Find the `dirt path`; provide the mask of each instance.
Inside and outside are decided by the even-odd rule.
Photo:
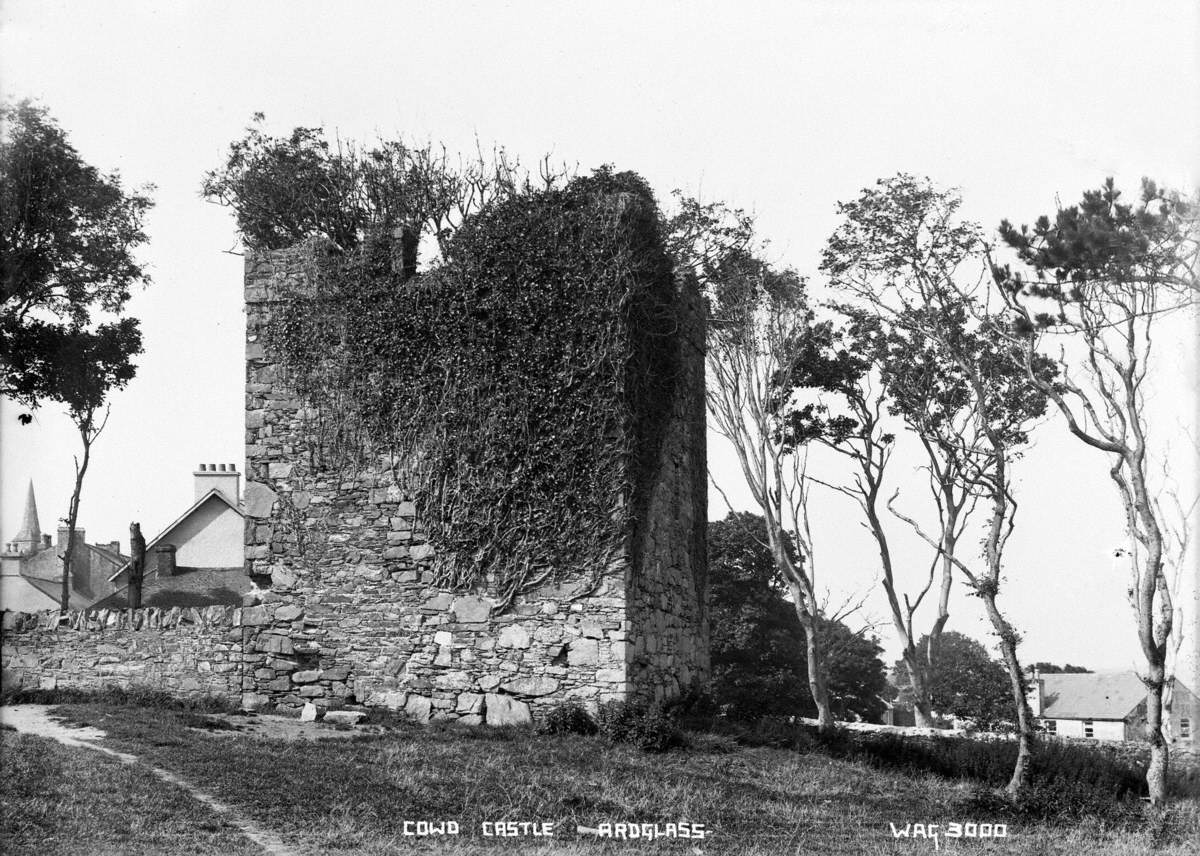
[[[126,764],[143,766],[159,779],[181,788],[230,823],[244,835],[264,849],[271,856],[300,856],[299,852],[286,845],[278,835],[259,826],[242,814],[173,773],[146,764],[132,754],[117,751],[100,745],[96,742],[105,737],[105,732],[97,728],[66,725],[52,718],[50,706],[42,705],[0,706],[0,723],[11,726],[20,732],[53,739],[65,745],[89,749],[111,756]]]

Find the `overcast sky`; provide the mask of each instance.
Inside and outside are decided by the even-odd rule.
[[[836,223],[835,205],[881,177],[905,170],[962,190],[965,215],[992,230],[1003,217],[1025,222],[1113,176],[1132,195],[1142,175],[1185,189],[1197,180],[1197,22],[1194,3],[1058,2],[658,3],[124,3],[5,0],[0,8],[0,84],[6,98],[35,97],[51,110],[87,162],[120,172],[129,185],[156,184],[144,251],[155,282],[128,304],[142,322],[146,350],[130,388],[113,396],[110,425],[96,445],[79,518],[91,541],[127,538],[131,519],[155,534],[191,504],[191,472],[199,462],[243,463],[242,268],[230,213],[200,200],[197,188],[257,110],[275,132],[319,124],[349,139],[399,135],[442,142],[453,152],[496,143],[532,162],[546,153],[587,170],[606,162],[644,174],[665,201],[674,188],[752,209],[777,261],[814,276],[820,248]],[[1140,662],[1122,570],[1110,556],[1123,539],[1119,510],[1100,455],[1065,437],[1061,424],[1050,419],[1018,469],[1022,506],[1001,601],[1024,636],[1023,658],[1125,669]],[[14,408],[0,401],[0,537],[16,535],[28,480],[36,485],[43,529],[52,531],[67,509],[77,440],[68,421],[51,406],[38,411],[33,426],[18,428]],[[1193,490],[1193,471],[1178,426],[1195,422],[1195,330],[1179,325],[1161,351],[1155,378],[1156,432],[1171,448],[1178,479]],[[874,551],[846,502],[829,495],[818,504],[816,536],[821,581],[839,595],[869,588],[878,571]],[[992,643],[977,603],[958,587],[949,627]],[[710,451],[716,475],[738,505],[746,502],[728,453],[714,442]],[[904,542],[902,563],[915,580],[928,563],[916,544]],[[878,630],[891,658],[896,650],[888,625]],[[884,601],[873,595],[869,611],[884,619]],[[710,516],[724,516],[723,501],[712,495]]]

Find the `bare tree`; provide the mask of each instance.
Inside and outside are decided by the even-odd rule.
[[[817,480],[820,484],[848,497],[858,506],[879,553],[882,586],[887,597],[892,625],[903,646],[902,656],[911,676],[914,710],[918,726],[934,726],[931,692],[935,644],[948,620],[953,568],[949,560],[966,519],[964,508],[970,498],[948,475],[950,464],[939,459],[928,441],[930,485],[943,532],[941,550],[935,554],[924,581],[914,593],[903,589],[897,575],[887,529],[880,514],[886,472],[895,448],[895,437],[886,426],[889,395],[878,371],[887,354],[881,327],[875,319],[860,313],[842,330],[827,322],[812,324],[794,344],[786,378],[793,387],[835,395],[834,411],[844,408],[846,413],[833,416],[826,400],[797,404],[787,412],[787,443],[797,447],[816,441],[844,458],[851,466],[849,482]],[[922,647],[915,617],[937,580],[936,615],[926,636],[928,643]]]
[[[818,712],[818,730],[827,733],[834,728],[827,683],[827,661],[821,649],[820,618],[813,547],[807,511],[808,492],[811,484],[805,473],[806,456],[789,446],[780,430],[778,387],[779,373],[786,368],[790,344],[811,321],[801,280],[791,271],[779,272],[745,252],[735,252],[724,259],[713,277],[720,287],[709,329],[707,406],[714,429],[728,439],[737,456],[745,482],[765,521],[766,539],[776,565],[788,587],[798,620],[805,630],[809,688]],[[797,548],[795,558],[785,546],[790,536]]]
[[[1145,179],[1138,205],[1123,204],[1111,178],[1100,189],[1086,192],[1080,204],[1040,217],[1032,228],[1001,223],[1001,238],[1031,273],[1029,278],[1007,266],[993,265],[994,278],[1014,319],[1009,339],[1023,350],[1028,375],[1054,403],[1074,438],[1107,455],[1108,471],[1123,508],[1131,552],[1132,595],[1140,644],[1146,661],[1147,735],[1151,752],[1147,778],[1151,804],[1165,805],[1169,753],[1163,730],[1163,700],[1167,682],[1167,660],[1176,618],[1167,558],[1169,546],[1153,471],[1145,385],[1153,362],[1154,342],[1164,316],[1196,305],[1200,241],[1197,225],[1198,201],[1161,189]],[[1054,380],[1039,379],[1035,361],[1048,356],[1056,362],[1060,375]]]
[[[75,479],[67,516],[65,520],[68,532],[67,545],[62,557],[62,570],[60,600],[60,610],[65,613],[69,608],[72,575],[79,548],[76,529],[84,479],[90,462],[92,445],[102,432],[107,423],[108,409],[104,410],[103,416],[97,421],[97,406],[88,405],[79,410],[72,408],[70,415],[79,433],[82,446],[82,461],[78,455],[74,457]]]
[[[1027,432],[1045,410],[1047,397],[1027,377],[1016,348],[1001,333],[978,294],[985,270],[986,249],[979,228],[956,217],[960,201],[953,192],[935,190],[929,181],[900,174],[864,191],[858,200],[838,206],[845,219],[828,242],[821,266],[835,287],[855,302],[842,308],[860,329],[868,329],[877,342],[872,352],[893,413],[902,417],[923,445],[940,529],[933,534],[889,500],[888,508],[935,551],[942,565],[942,591],[948,590],[952,570],[958,570],[984,605],[1008,671],[1020,747],[1008,791],[1015,796],[1027,781],[1034,731],[1017,650],[1019,637],[997,606],[1005,546],[1013,531],[1017,505],[1011,486],[1010,466],[1028,439]],[[986,508],[981,568],[976,569],[955,550],[967,522],[981,501]],[[1051,366],[1041,359],[1028,366],[1042,381],[1052,382]]]

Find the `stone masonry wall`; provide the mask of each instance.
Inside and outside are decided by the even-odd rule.
[[[571,585],[546,588],[494,615],[494,602],[479,594],[443,592],[432,585],[432,549],[425,539],[411,501],[393,483],[387,459],[349,474],[321,472],[310,464],[313,438],[305,422],[309,417],[265,353],[263,336],[278,302],[280,282],[303,286],[312,249],[301,247],[246,259],[247,334],[246,511],[248,572],[271,586],[260,609],[242,620],[260,629],[247,650],[257,660],[246,668],[245,705],[294,708],[309,700],[325,708],[357,703],[403,709],[419,719],[458,719],[498,723],[527,721],[535,709],[573,696],[593,704],[627,695],[626,644],[630,630],[621,575],[605,579],[593,593]]]
[[[240,608],[217,607],[70,612],[60,626],[58,611],[28,614],[4,611],[0,642],[3,687],[7,688],[70,688],[94,690],[115,686],[160,690],[176,696],[216,695],[236,704],[241,698],[243,629],[239,626]]]
[[[307,700],[328,709],[354,703],[402,709],[419,719],[454,719],[498,724],[523,721],[566,698],[578,698],[589,706],[638,694],[661,697],[708,673],[707,632],[704,616],[704,544],[705,506],[702,323],[697,313],[689,323],[684,390],[663,443],[659,482],[653,490],[640,559],[606,569],[596,589],[569,582],[520,597],[505,611],[481,594],[441,591],[432,585],[432,554],[410,500],[393,482],[386,457],[348,473],[323,471],[313,466],[313,417],[287,386],[265,349],[264,337],[286,285],[293,293],[309,286],[311,245],[247,257],[246,570],[267,589],[261,606],[244,613],[247,660],[243,680],[244,706],[295,709]],[[680,311],[699,312],[694,303]]]
[[[640,552],[631,565],[627,582],[629,622],[635,631],[628,654],[630,679],[636,693],[658,701],[676,695],[709,676],[709,635],[706,602],[707,561],[706,550],[707,508],[704,312],[698,290],[685,286],[680,293],[680,376],[671,416],[659,457],[659,467],[647,514],[647,525]]]

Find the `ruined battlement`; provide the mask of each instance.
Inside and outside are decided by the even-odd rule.
[[[308,701],[331,708],[353,702],[402,709],[417,717],[500,723],[527,721],[532,713],[574,697],[589,705],[636,696],[661,700],[708,676],[708,641],[705,595],[706,481],[702,304],[691,289],[679,288],[675,305],[679,371],[646,497],[636,539],[604,568],[581,568],[503,604],[485,590],[444,590],[435,584],[436,547],[429,542],[413,503],[394,479],[392,462],[384,455],[351,471],[317,467],[313,415],[288,384],[282,367],[271,355],[266,336],[283,298],[312,274],[312,246],[248,255],[246,262],[246,569],[267,591],[263,605],[241,620],[258,631],[248,635],[243,683],[245,705],[295,708]]]

